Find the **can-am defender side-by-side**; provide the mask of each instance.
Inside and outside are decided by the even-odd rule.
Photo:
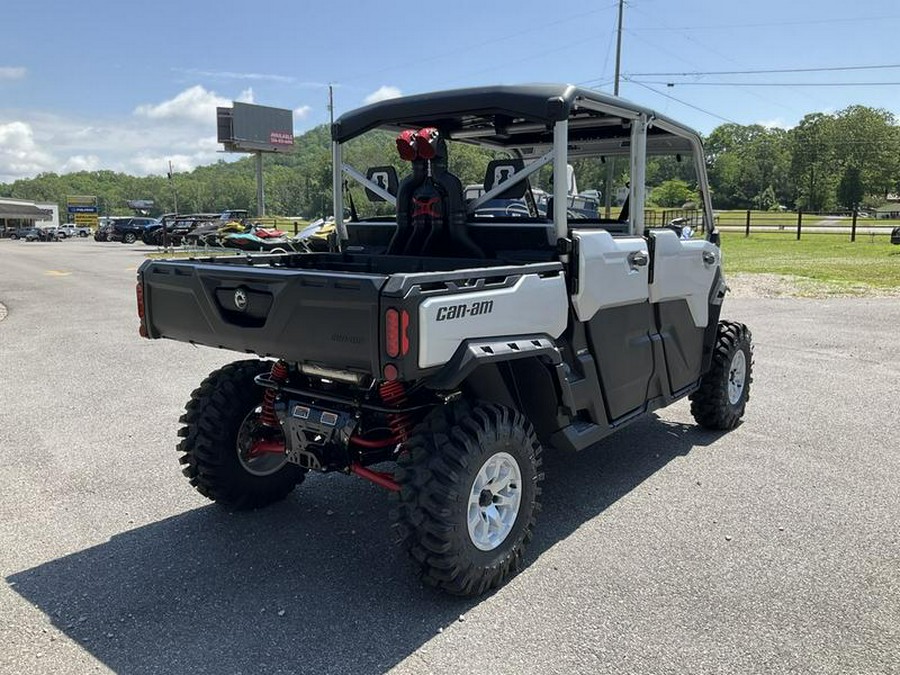
[[[393,523],[423,580],[454,594],[473,595],[502,584],[520,567],[539,507],[544,448],[566,453],[584,449],[642,415],[688,396],[695,420],[709,429],[732,429],[743,416],[751,382],[751,334],[743,324],[719,320],[726,289],[699,137],[693,130],[642,107],[573,85],[468,88],[393,99],[346,113],[332,126],[336,231],[329,251],[144,262],[139,271],[137,290],[141,334],[257,354],[214,371],[190,396],[179,433],[183,471],[198,492],[230,508],[256,508],[283,498],[310,472],[338,471],[363,477],[394,493]],[[645,211],[645,172],[663,163],[680,172],[689,164],[695,172],[696,212],[672,225]],[[395,146],[400,158],[362,166],[353,141],[371,133]],[[453,152],[470,163],[483,158],[484,190],[467,202]],[[591,170],[614,165],[629,181],[619,204]],[[577,172],[594,177],[590,192],[606,209],[574,210]],[[380,215],[360,216],[351,181],[358,182]],[[489,203],[516,207],[481,210]]]

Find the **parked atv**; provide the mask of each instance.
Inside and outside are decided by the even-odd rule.
[[[421,580],[456,595],[477,595],[503,584],[524,564],[541,502],[544,452],[576,454],[652,411],[689,397],[694,420],[708,429],[729,430],[741,423],[749,397],[754,363],[750,330],[740,322],[719,319],[726,290],[700,135],[679,123],[622,99],[571,86],[537,85],[465,89],[392,99],[345,114],[333,124],[335,186],[346,176],[359,183],[379,214],[360,217],[350,186],[334,193],[334,234],[325,239],[328,251],[144,262],[138,273],[137,298],[141,334],[255,354],[212,372],[190,396],[179,430],[182,471],[199,493],[231,509],[254,509],[285,498],[309,473],[340,472],[364,478],[393,493],[392,523]],[[646,157],[668,154],[693,163],[703,218],[696,231],[644,225]],[[631,169],[627,200],[615,218],[569,216],[569,164],[616,158]],[[483,194],[467,202],[462,181],[448,170],[457,141],[507,153],[509,158],[486,161]],[[347,143],[375,129],[394,132],[404,177],[386,157],[378,167],[352,167],[342,156]],[[529,215],[479,217],[478,208],[494,199],[523,199]],[[537,211],[531,185],[544,166],[554,176],[545,212]],[[273,242],[256,234],[229,241]]]

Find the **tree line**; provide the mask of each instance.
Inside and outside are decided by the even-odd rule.
[[[881,206],[888,194],[900,192],[900,127],[890,111],[855,105],[835,113],[809,113],[791,130],[754,125],[722,124],[704,139],[711,192],[715,208],[775,210],[784,208],[822,211]],[[251,156],[232,162],[220,162],[171,176],[138,177],[111,171],[77,172],[63,175],[48,173],[0,185],[0,196],[58,203],[63,214],[67,195],[97,195],[102,215],[128,215],[127,199],[153,199],[158,212],[178,211],[183,213],[218,212],[230,207],[256,210],[255,163]],[[330,214],[332,198],[330,133],[325,124],[296,137],[293,153],[266,155],[264,170],[267,212],[274,214],[311,218]],[[667,208],[695,198],[692,163],[668,157],[648,159],[647,178],[650,202]],[[393,150],[393,137],[386,133],[372,133],[353,140],[345,149],[345,159],[359,169],[390,161],[402,176],[406,168]],[[482,182],[485,163],[494,153],[457,142],[450,157],[450,168],[465,184]],[[604,188],[607,171],[613,171],[613,186],[627,182],[627,162],[589,164],[582,160],[575,163],[580,187]],[[549,183],[546,170],[537,175],[538,182]]]

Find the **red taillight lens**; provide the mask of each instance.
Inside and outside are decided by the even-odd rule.
[[[139,333],[141,337],[148,337],[145,319],[145,311],[143,285],[139,280],[136,285],[137,314],[140,320]]]
[[[390,308],[385,313],[385,351],[388,356],[392,358],[397,358],[400,354],[400,314],[396,309]]]
[[[410,319],[409,314],[406,310],[399,311],[393,307],[385,311],[385,352],[389,357],[394,358],[405,355],[409,352],[410,346],[408,331]]]
[[[401,326],[400,330],[401,342],[401,355],[406,355],[409,351],[410,346],[408,332],[410,318],[407,311],[403,310],[401,313]]]

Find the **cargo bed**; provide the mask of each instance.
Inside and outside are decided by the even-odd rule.
[[[423,283],[441,283],[450,277],[462,281],[489,273],[503,274],[520,269],[498,261],[318,253],[307,253],[145,261],[138,275],[143,291],[147,337],[166,338],[303,363],[320,363],[372,374],[379,371],[380,297],[383,292],[402,295],[416,280]]]

